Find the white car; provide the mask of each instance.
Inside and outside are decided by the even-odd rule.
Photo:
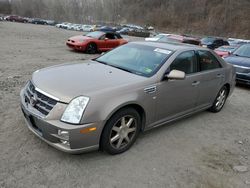
[[[95,26],[89,25],[83,25],[80,30],[81,31],[87,32],[91,32],[95,30]]]
[[[162,33],[160,34],[159,34],[153,37],[145,38],[145,41],[148,41],[155,42],[162,38],[170,35],[171,34],[166,34]]]
[[[64,23],[56,24],[56,27],[66,29],[68,26],[68,24],[71,24],[67,22],[62,22]]]

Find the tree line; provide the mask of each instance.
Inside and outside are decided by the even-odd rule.
[[[6,0],[3,7],[3,0],[0,0],[0,13],[5,13],[7,12],[28,17],[39,17],[49,19],[54,19],[60,21],[67,21],[77,23],[105,22],[108,23],[132,23],[144,25],[151,25],[156,27],[165,32],[172,32],[198,34],[226,36],[250,38],[250,0],[166,0],[10,0]]]

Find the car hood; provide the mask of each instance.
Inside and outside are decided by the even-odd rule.
[[[82,95],[91,97],[94,94],[98,93],[105,91],[110,91],[131,84],[135,84],[142,81],[146,81],[146,78],[106,65],[93,61],[89,60],[80,63],[68,64],[60,65],[39,70],[33,73],[32,80],[33,83],[36,87],[50,95],[51,95],[57,98],[62,102],[68,103],[74,98]]]
[[[93,38],[81,35],[79,35],[77,36],[71,37],[70,40],[77,41],[82,41],[89,40],[93,39]]]
[[[229,56],[224,59],[225,61],[234,65],[249,67],[250,67],[250,58],[246,57],[238,56],[234,55],[230,55],[232,56]]]

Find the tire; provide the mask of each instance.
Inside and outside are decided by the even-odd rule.
[[[128,150],[134,143],[137,138],[140,131],[141,125],[141,119],[139,114],[135,109],[131,108],[124,108],[113,115],[110,119],[105,126],[101,137],[101,141],[100,145],[103,150],[108,153],[112,155],[119,154],[124,152]]]
[[[227,87],[225,86],[223,86],[220,90],[216,97],[216,98],[212,106],[209,110],[210,111],[214,113],[220,112],[222,109],[226,101],[228,95],[228,91],[229,92]]]
[[[89,43],[86,48],[86,52],[89,54],[93,54],[97,53],[97,45],[94,43]]]

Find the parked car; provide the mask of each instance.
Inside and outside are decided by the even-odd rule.
[[[157,42],[165,42],[163,43],[172,42],[184,43],[196,45],[200,45],[200,40],[197,38],[185,36],[180,35],[168,34],[166,35],[165,35],[160,38],[158,38]]]
[[[87,32],[91,32],[95,31],[95,26],[89,25],[82,25],[84,26],[80,27],[80,31]]]
[[[29,21],[27,19],[20,16],[14,15],[9,15],[11,16],[7,16],[6,19],[5,17],[6,21],[17,22],[26,23]]]
[[[116,32],[122,35],[128,35],[128,32],[133,31],[133,29],[126,27],[125,27],[121,29]]]
[[[236,79],[237,83],[241,83],[245,84],[250,85],[250,44],[246,44],[241,46],[237,49],[229,56],[223,59],[227,62],[233,65],[236,69]]]
[[[161,39],[162,38],[169,36],[170,34],[161,33],[153,37],[151,37],[145,38],[145,41],[151,41],[155,42]]]
[[[215,50],[213,49],[217,48],[221,46],[228,45],[229,45],[228,41],[225,40],[221,38],[211,37],[206,37],[201,39],[201,44],[203,47],[207,47],[207,48]]]
[[[50,145],[60,150],[71,153],[84,152],[100,148],[111,154],[119,154],[129,149],[133,144],[141,131],[145,131],[207,109],[213,112],[219,112],[223,107],[227,98],[233,91],[235,82],[235,73],[232,65],[225,63],[223,59],[217,57],[214,52],[204,48],[189,45],[140,42],[132,42],[117,48],[95,59],[72,64],[60,65],[36,71],[21,92],[21,107],[29,129],[36,135]]]
[[[250,43],[250,40],[240,39],[232,38],[228,38],[228,40],[229,44],[234,46],[235,45],[240,45]]]
[[[0,21],[3,21],[4,19],[4,17],[0,16]]]
[[[70,23],[66,22],[62,22],[64,23],[56,24],[56,27],[60,28],[67,29],[67,28]]]
[[[226,46],[222,46],[218,48],[217,47],[214,51],[220,56],[224,58],[225,57],[226,57],[235,51],[239,46],[238,45],[230,46],[232,45],[228,46],[228,45]]]
[[[57,23],[57,21],[53,20],[45,20],[47,25],[55,26]]]
[[[68,39],[66,43],[69,48],[79,51],[83,51],[92,54],[99,52],[108,51],[119,46],[127,43],[128,41],[124,39],[117,33],[108,32],[94,31],[96,32],[91,32],[86,35],[81,35],[72,37]]]
[[[116,30],[114,28],[106,26],[104,26],[100,28],[99,31],[106,32],[116,32]]]
[[[35,19],[32,19],[31,23],[36,24],[43,25],[47,25],[47,21],[43,19],[37,18],[33,18]]]

